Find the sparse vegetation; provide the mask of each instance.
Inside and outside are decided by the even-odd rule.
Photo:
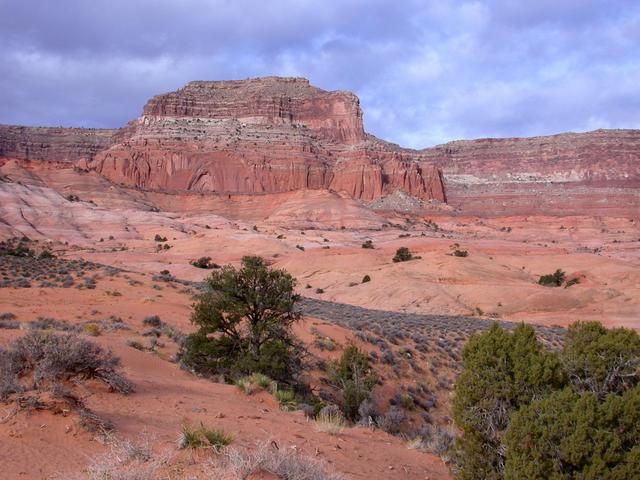
[[[362,248],[365,249],[374,249],[374,246],[372,240],[366,240],[366,241],[362,243]]]
[[[159,234],[155,234],[154,239],[155,242],[167,242],[167,237],[162,236]]]
[[[422,258],[418,256],[414,256],[407,247],[401,247],[399,248],[398,248],[395,255],[392,260],[396,263],[403,262],[407,261]]]
[[[463,250],[459,249],[456,248],[453,252],[453,255],[457,257],[466,257],[469,255],[467,250]]]
[[[371,277],[367,274],[363,276],[361,283],[366,283],[371,281]]]
[[[576,277],[566,282],[564,288],[568,288],[575,285],[580,284],[580,278]]]
[[[560,287],[564,283],[566,275],[561,269],[557,269],[554,273],[550,274],[543,275],[539,277],[538,284],[545,286],[556,287]]]
[[[200,257],[199,259],[190,261],[191,265],[197,268],[206,269],[213,269],[220,268],[220,265],[217,264],[213,262],[211,262],[211,257]]]
[[[99,345],[70,334],[57,334],[46,332],[34,331],[13,341],[10,345],[9,349],[0,351],[4,363],[2,373],[9,383],[16,383],[28,374],[32,375],[32,386],[37,389],[59,380],[84,379],[97,379],[106,384],[111,390],[121,393],[129,393],[133,391],[133,385],[117,371],[119,364],[119,359],[110,353],[103,350]]]

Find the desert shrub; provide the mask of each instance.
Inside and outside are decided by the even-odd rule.
[[[360,351],[355,345],[351,344],[345,348],[339,360],[332,365],[330,374],[332,383],[339,389],[341,401],[341,408],[346,418],[353,421],[358,419],[358,410],[362,402],[368,399],[377,380],[371,369],[367,355]]]
[[[15,340],[10,344],[10,348],[2,353],[6,376],[13,376],[16,382],[20,378],[32,373],[32,383],[35,388],[39,388],[56,381],[78,379],[96,379],[106,384],[113,391],[127,394],[133,391],[133,386],[125,377],[118,373],[119,359],[103,349],[99,345],[76,336],[67,334],[59,335],[47,332],[34,331]]]
[[[361,283],[366,283],[371,281],[371,277],[367,274],[363,276]]]
[[[211,262],[211,257],[201,257],[198,259],[190,262],[191,265],[198,268],[204,269],[208,269],[221,268],[218,264]]]
[[[0,256],[9,256],[25,258],[35,256],[35,252],[26,245],[23,240],[22,240],[17,243],[14,241],[4,241],[0,242]]]
[[[132,339],[130,339],[126,341],[126,345],[132,348],[142,351],[146,350],[145,349],[144,345],[140,342],[136,340]]]
[[[39,259],[53,259],[57,257],[48,250],[42,250],[40,254],[38,256]]]
[[[375,426],[375,419],[379,417],[379,412],[375,405],[370,399],[366,399],[359,405],[358,410],[359,419],[359,424],[369,426]]]
[[[237,387],[249,395],[253,393],[258,389],[262,389],[271,392],[275,392],[276,388],[276,383],[272,379],[265,375],[260,373],[254,373],[254,374],[237,379],[234,383]]]
[[[161,327],[163,323],[159,316],[157,315],[151,315],[149,316],[148,316],[143,319],[143,323],[144,325],[148,325],[152,327]]]
[[[457,257],[466,257],[469,255],[467,250],[464,250],[456,249],[453,251],[453,255]]]
[[[580,278],[576,277],[566,282],[565,287],[566,288],[568,288],[575,285],[580,284]]]
[[[311,405],[304,403],[298,403],[297,406],[297,410],[301,411],[304,413],[305,417],[309,419],[313,419],[315,417],[316,411],[316,410],[313,405]]]
[[[552,274],[543,275],[539,277],[538,284],[545,286],[558,287],[562,285],[565,279],[566,275],[562,270],[558,269]]]
[[[621,395],[609,394],[600,401],[596,395],[590,392],[579,394],[569,387],[524,407],[514,414],[506,434],[505,442],[506,448],[505,479],[537,478],[562,479],[592,478],[596,479],[625,479],[638,478],[640,470],[640,386],[636,386]]]
[[[291,384],[301,367],[302,349],[293,335],[291,326],[300,316],[293,310],[297,297],[294,292],[295,281],[286,271],[269,268],[261,257],[243,257],[241,268],[226,266],[211,275],[207,280],[204,292],[197,296],[191,320],[200,328],[197,332],[188,336],[182,350],[184,363],[195,370],[207,374],[222,374],[234,379],[254,373],[262,373],[276,380]]]
[[[432,453],[441,457],[446,461],[453,447],[455,439],[454,435],[450,431],[439,426],[427,425],[419,429],[417,438],[420,442],[419,449]]]
[[[398,248],[395,255],[392,260],[396,263],[401,262],[412,260],[414,258],[412,254],[408,248],[406,247],[401,247],[399,248]]]
[[[98,336],[102,333],[101,332],[100,326],[94,323],[88,323],[84,325],[83,324],[82,331],[88,335],[93,336]]]
[[[155,242],[165,242],[167,241],[167,237],[164,237],[159,234],[155,234],[154,239]]]
[[[374,247],[372,240],[366,240],[366,241],[362,243],[362,248],[365,249],[373,249]]]
[[[316,288],[315,293],[318,294],[322,294],[324,293],[324,289],[320,288]]]
[[[273,473],[277,478],[293,480],[345,480],[342,475],[328,472],[328,467],[318,459],[301,455],[289,448],[276,448],[271,441],[259,444],[255,450],[242,450],[231,449],[227,454],[227,461],[226,472],[215,472],[217,476],[211,478],[227,478],[226,474],[231,474],[235,478],[247,479],[257,477],[265,472]]]
[[[20,324],[18,321],[12,320],[4,320],[0,319],[0,329],[16,329],[20,328]]]
[[[384,416],[378,417],[376,421],[379,427],[386,432],[394,435],[399,433],[402,427],[403,422],[406,420],[406,415],[404,411],[400,408],[393,405],[387,412]]]
[[[318,349],[322,351],[326,350],[328,351],[332,351],[336,350],[337,346],[336,342],[330,337],[326,336],[321,336],[317,335],[314,340],[314,344]]]
[[[69,194],[64,198],[68,201],[71,202],[79,202],[80,200],[80,199],[77,195],[73,194]]]

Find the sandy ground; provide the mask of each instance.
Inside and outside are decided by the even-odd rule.
[[[170,359],[176,348],[168,339],[155,353],[138,351],[125,344],[130,338],[145,342],[143,318],[152,314],[188,333],[191,297],[183,285],[172,287],[151,277],[165,269],[181,280],[202,280],[211,272],[193,267],[189,262],[205,255],[218,264],[237,263],[243,255],[261,255],[276,267],[288,269],[298,280],[298,291],[305,296],[387,311],[461,315],[564,326],[578,320],[599,320],[606,325],[640,328],[640,218],[566,217],[464,217],[439,209],[410,215],[376,211],[336,193],[317,192],[229,198],[130,191],[111,184],[93,174],[83,174],[67,169],[49,168],[36,170],[8,162],[0,171],[10,182],[0,181],[0,239],[23,235],[45,242],[62,258],[81,258],[125,269],[119,276],[99,278],[95,290],[52,288],[0,288],[0,312],[13,312],[22,323],[43,316],[79,323],[101,320],[113,315],[120,317],[132,330],[106,333],[94,338],[123,358],[124,371],[138,387],[131,396],[109,394],[95,385],[87,387],[86,402],[94,411],[115,423],[118,436],[135,439],[144,433],[154,436],[157,447],[175,450],[177,436],[183,421],[202,422],[233,432],[237,446],[252,446],[257,440],[272,439],[280,445],[326,460],[336,470],[354,478],[449,478],[446,466],[437,457],[408,449],[398,437],[354,427],[335,437],[319,432],[299,413],[281,412],[268,396],[247,397],[232,386],[213,383],[180,370]],[[82,470],[92,455],[105,451],[105,446],[77,427],[72,419],[43,412],[5,417],[11,407],[0,405],[0,457],[3,478],[53,478]],[[353,334],[334,325],[307,319],[297,331],[310,344],[312,325],[344,345]],[[559,269],[580,282],[566,289],[538,286],[538,277]],[[405,246],[419,259],[398,263],[391,261],[396,249]],[[4,344],[24,331],[0,329],[0,343]],[[389,390],[410,379],[391,378]],[[68,193],[79,194],[81,202],[64,200]],[[455,249],[468,251],[467,258],[451,255]],[[360,246],[371,239],[374,249]],[[363,276],[369,275],[372,281],[362,284]],[[168,238],[156,243],[155,234]]]
[[[301,412],[283,412],[269,395],[248,396],[233,386],[215,383],[183,371],[168,359],[176,349],[167,338],[160,339],[165,345],[155,353],[139,351],[126,345],[126,340],[135,339],[148,344],[148,338],[140,335],[147,327],[143,325],[144,317],[156,313],[166,322],[187,332],[193,329],[188,321],[190,296],[166,285],[159,291],[151,288],[152,281],[140,275],[128,276],[143,283],[132,287],[124,276],[99,279],[95,290],[49,288],[37,289],[0,289],[0,304],[6,312],[8,305],[21,323],[47,315],[73,324],[99,320],[111,315],[119,315],[132,330],[105,332],[91,339],[111,350],[122,359],[124,373],[137,387],[132,395],[111,394],[99,385],[87,384],[85,402],[92,410],[115,424],[117,437],[135,439],[144,435],[153,438],[156,450],[175,450],[181,426],[184,422],[220,427],[234,435],[236,447],[252,447],[260,440],[273,440],[282,448],[291,448],[300,453],[325,460],[331,468],[352,478],[388,478],[393,475],[409,479],[449,479],[446,466],[435,456],[408,449],[401,439],[365,428],[349,428],[337,436],[317,432]],[[105,451],[106,447],[77,426],[72,417],[54,416],[47,412],[22,413],[7,418],[12,408],[8,404],[0,409],[0,450],[2,454],[3,478],[51,478],[82,470],[91,456]],[[325,325],[321,330],[341,343],[346,343],[349,333],[335,326]],[[5,343],[22,334],[24,330],[0,330],[0,343]],[[300,336],[309,339],[309,328],[320,323],[307,320],[296,328]],[[108,292],[121,291],[123,296],[114,297]]]

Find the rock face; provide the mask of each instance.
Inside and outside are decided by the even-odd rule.
[[[32,127],[0,125],[0,157],[14,158],[26,160],[32,160],[66,162],[75,162],[82,159],[91,160],[100,151],[107,149],[115,141],[115,137],[118,130],[112,129],[55,128]]]
[[[89,166],[113,181],[134,187],[155,190],[186,190],[223,193],[272,193],[306,189],[327,189],[346,192],[355,199],[372,200],[398,189],[418,198],[444,200],[444,192],[437,167],[416,165],[411,155],[386,148],[387,144],[365,134],[358,98],[347,92],[327,92],[311,86],[306,79],[268,77],[244,81],[192,82],[178,91],[154,97],[145,105],[142,116],[127,127],[122,141],[99,153]]]
[[[441,170],[446,190],[448,203],[469,213],[487,213],[487,207],[492,214],[571,213],[622,214],[640,212],[640,130],[598,130],[586,133],[570,133],[541,137],[457,141],[420,151],[421,160]]]
[[[6,158],[68,162],[96,172],[119,185],[146,190],[208,192],[227,195],[277,193],[301,190],[333,190],[363,201],[374,201],[398,191],[423,201],[447,202],[462,214],[626,214],[640,210],[640,130],[606,130],[577,134],[564,134],[545,137],[457,141],[418,151],[387,143],[365,133],[358,98],[349,92],[328,92],[310,85],[307,79],[270,77],[238,81],[193,81],[177,91],[156,96],[145,104],[142,116],[118,130],[67,129],[0,126],[0,164]]]

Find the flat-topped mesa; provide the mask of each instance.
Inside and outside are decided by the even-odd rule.
[[[278,125],[300,125],[312,130],[316,137],[333,142],[352,144],[362,141],[365,137],[360,106],[358,98],[350,92],[336,91],[330,92],[311,86],[305,78],[266,77],[254,79],[227,81],[195,81],[174,92],[159,95],[148,101],[143,110],[145,116],[187,117],[216,119],[235,119],[244,123],[260,123]]]
[[[311,86],[307,79],[267,77],[238,81],[193,81],[177,91],[157,96],[148,101],[141,117],[122,130],[121,140],[110,148],[98,154],[89,167],[116,182],[144,189],[161,190],[165,189],[223,193],[273,193],[305,189],[327,189],[346,192],[355,198],[369,201],[399,189],[410,195],[424,199],[445,200],[439,173],[431,168],[421,168],[407,156],[401,157],[394,151],[376,147],[376,141],[365,134],[358,97],[348,92],[330,92]]]

